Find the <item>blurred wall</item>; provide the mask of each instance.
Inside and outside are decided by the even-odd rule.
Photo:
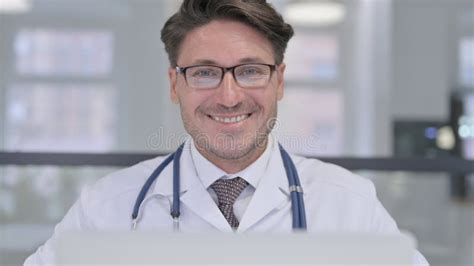
[[[469,30],[462,30],[468,26],[464,24],[462,18],[474,9],[472,1],[446,1],[442,0],[432,1],[419,0],[415,1],[402,0],[393,2],[393,78],[391,110],[392,118],[439,120],[447,121],[449,113],[449,96],[451,91],[460,87],[457,74],[458,66],[458,47],[461,36],[468,35]],[[470,35],[474,35],[473,25],[470,25]]]

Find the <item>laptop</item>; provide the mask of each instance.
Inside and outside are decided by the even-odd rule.
[[[309,233],[275,234],[199,234],[143,232],[101,233],[93,233],[82,232],[65,234],[58,239],[56,252],[58,265],[207,265],[359,265],[412,265],[415,247],[415,239],[407,233],[393,235],[363,234],[315,234]]]

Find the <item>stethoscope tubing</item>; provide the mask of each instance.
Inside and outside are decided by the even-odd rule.
[[[173,161],[173,201],[170,210],[170,214],[173,219],[173,226],[175,231],[179,230],[180,204],[180,159],[184,146],[182,143],[176,151],[168,156],[155,170],[146,181],[139,193],[132,212],[132,230],[135,230],[139,217],[138,218],[140,207],[152,185],[164,169]],[[289,184],[290,193],[292,208],[292,224],[294,230],[306,230],[306,221],[303,194],[298,174],[295,166],[289,155],[279,143],[279,147]]]
[[[289,184],[291,200],[292,204],[292,208],[293,228],[296,229],[306,229],[306,221],[304,204],[302,187],[301,186],[298,174],[295,166],[289,155],[279,143],[279,147]]]
[[[139,212],[141,204],[143,201],[147,193],[151,186],[157,178],[166,167],[173,159],[175,155],[175,153],[173,153],[168,156],[155,170],[150,176],[142,187],[135,202],[132,214],[132,220],[135,221],[138,217]]]

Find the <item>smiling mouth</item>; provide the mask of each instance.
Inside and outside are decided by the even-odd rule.
[[[247,114],[246,114],[230,117],[224,117],[208,115],[208,117],[209,117],[215,121],[222,123],[227,124],[237,123],[245,120],[251,116],[253,114],[251,113]]]

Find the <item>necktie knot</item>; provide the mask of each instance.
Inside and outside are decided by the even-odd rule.
[[[219,208],[223,214],[226,219],[233,228],[237,228],[239,223],[233,212],[233,205],[240,194],[249,184],[241,177],[237,177],[232,179],[220,179],[214,182],[211,186],[217,195]]]

